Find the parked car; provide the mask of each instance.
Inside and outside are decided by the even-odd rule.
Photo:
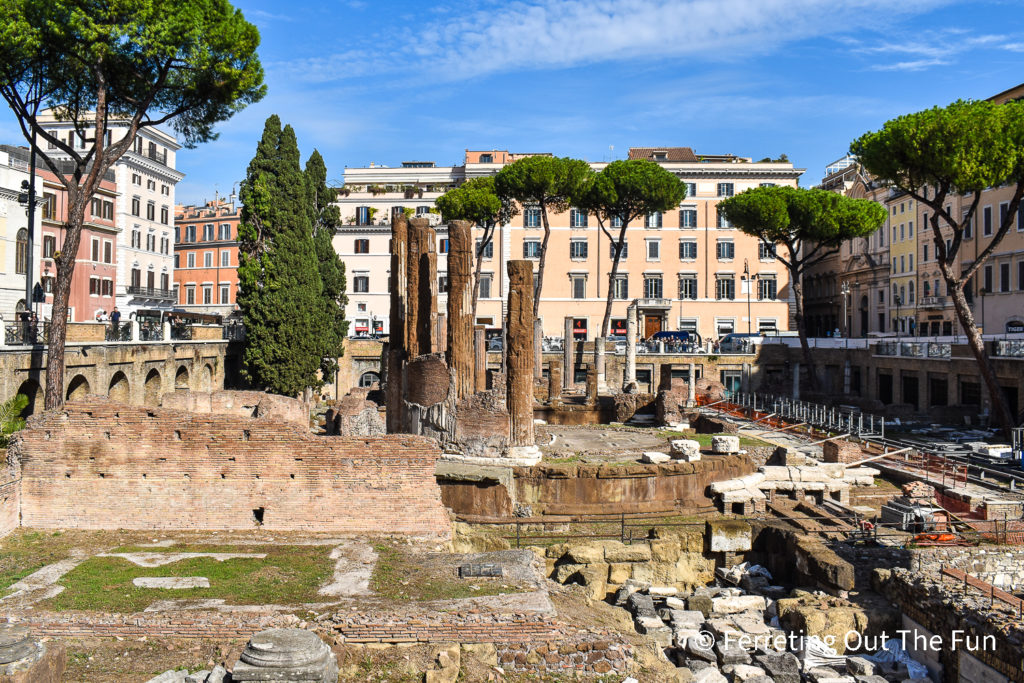
[[[764,335],[757,333],[729,333],[720,340],[719,349],[720,353],[746,353],[753,352],[753,347],[764,342]]]

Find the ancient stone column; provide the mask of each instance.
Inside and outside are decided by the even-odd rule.
[[[638,323],[638,316],[637,306],[635,301],[627,308],[626,358],[624,386],[636,382],[636,354]]]
[[[510,287],[506,325],[508,350],[507,357],[506,398],[510,422],[510,446],[534,446],[533,397],[534,359],[533,340],[534,336],[533,315],[534,284],[533,263],[528,260],[510,260],[507,266]]]
[[[692,407],[696,404],[695,383],[695,364],[691,362],[689,365],[688,386],[687,407]]]
[[[390,311],[387,365],[386,406],[387,429],[390,434],[398,432],[402,423],[402,386],[403,364],[406,357],[406,336],[405,322],[407,311],[407,286],[408,224],[404,215],[392,221],[392,229],[390,267]]]
[[[793,399],[799,400],[800,396],[800,363],[797,362],[793,363],[792,394]]]
[[[598,376],[596,366],[588,366],[586,373],[586,403],[589,405],[596,405],[598,400]]]
[[[597,392],[608,392],[606,377],[606,337],[600,336],[594,340],[595,348],[595,363],[597,382]]]
[[[448,281],[447,344],[446,358],[448,366],[455,379],[456,399],[461,399],[474,393],[475,385],[474,328],[472,316],[472,255],[473,241],[470,221],[452,221],[449,225]]]
[[[574,365],[573,358],[573,321],[572,317],[565,317],[564,322],[563,355],[563,388],[568,390],[573,384],[573,369]]]
[[[663,363],[660,367],[659,381],[658,386],[658,391],[671,391],[672,387],[672,379],[673,365],[669,363]]]
[[[325,644],[315,632],[297,628],[276,628],[254,634],[240,656],[232,671],[232,681],[337,681],[338,669],[336,658],[330,647]]]
[[[548,378],[548,390],[549,402],[560,399],[562,388],[562,365],[561,360],[553,359],[548,362],[549,373]]]
[[[420,311],[419,299],[420,291],[420,245],[421,231],[417,225],[425,223],[425,219],[415,219],[408,221],[403,217],[396,217],[394,224],[403,220],[407,226],[407,241],[405,277],[406,292],[405,327],[405,348],[409,357],[413,357],[419,354],[419,341],[418,337],[419,329],[418,319]]]
[[[475,388],[477,392],[487,391],[487,344],[485,328],[481,325],[474,328],[474,366]]]
[[[750,393],[750,383],[751,363],[743,363],[742,367],[741,384],[741,391],[745,393]]]
[[[438,294],[437,255],[436,249],[437,241],[435,230],[427,225],[427,219],[412,219],[409,224],[423,223],[417,227],[418,233],[420,267],[419,272],[419,311],[417,317],[418,354],[423,355],[433,353],[438,350],[433,341],[433,336],[437,326],[438,310],[437,306]]]
[[[542,357],[543,349],[543,328],[541,320],[535,318],[534,323],[534,365],[535,379],[541,379],[543,363]]]
[[[447,353],[448,346],[447,341],[447,314],[438,312],[436,316],[436,324],[433,333],[433,342],[434,347],[437,352]]]

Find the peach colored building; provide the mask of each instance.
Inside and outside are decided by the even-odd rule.
[[[200,206],[176,206],[174,220],[174,287],[176,308],[197,313],[216,314],[226,317],[238,310],[236,300],[238,280],[238,228],[241,210],[232,202],[217,198]]]
[[[627,230],[626,253],[620,265],[612,314],[611,334],[624,334],[627,305],[637,300],[641,317],[641,334],[646,337],[664,329],[697,332],[703,339],[716,339],[728,333],[790,329],[791,306],[787,271],[771,252],[718,217],[716,206],[721,199],[762,184],[796,185],[802,171],[788,162],[757,162],[731,155],[696,155],[689,147],[631,148],[630,157],[654,160],[688,184],[688,196],[675,210],[637,220]],[[349,318],[355,333],[388,331],[390,217],[393,211],[410,208],[414,214],[429,216],[436,197],[467,179],[496,173],[503,165],[521,157],[503,150],[466,150],[463,166],[438,167],[429,162],[404,162],[401,167],[346,168],[345,187],[338,200],[344,225],[335,236],[334,245],[347,266],[349,287]],[[598,337],[612,264],[611,246],[592,215],[572,209],[548,216],[552,227],[539,315],[545,335],[562,337],[568,320],[577,339]],[[543,234],[538,207],[525,206],[509,224],[497,227],[493,244],[484,256],[477,324],[496,329],[501,327],[507,286],[505,263],[513,259],[537,259]],[[445,290],[447,236],[443,226],[438,226],[439,292]],[[592,163],[595,171],[606,164]]]

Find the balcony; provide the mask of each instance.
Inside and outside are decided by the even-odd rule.
[[[639,309],[653,309],[668,310],[671,308],[672,300],[664,298],[644,298],[636,300]]]
[[[166,289],[151,287],[146,287],[135,285],[127,286],[127,294],[141,298],[174,301],[174,291],[170,289]]]
[[[947,304],[947,297],[943,296],[924,296],[920,298],[919,307],[923,309],[931,309],[944,308]]]

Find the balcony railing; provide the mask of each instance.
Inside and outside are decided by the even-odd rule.
[[[880,341],[875,346],[875,355],[882,356],[895,356],[911,358],[923,358],[950,359],[951,355],[952,344],[941,342],[912,342]]]
[[[35,322],[16,322],[4,326],[4,343],[8,346],[26,346],[45,345],[48,338],[49,326],[48,321],[41,324]]]
[[[653,297],[651,298],[643,298],[638,300],[638,308],[656,308],[667,309],[671,308],[671,299]]]
[[[943,296],[925,296],[920,299],[919,307],[924,308],[941,308],[946,306],[947,301],[947,297]]]
[[[1024,358],[1024,340],[998,340],[993,343],[993,351],[995,356],[1013,358]]]
[[[134,285],[127,286],[127,293],[134,296],[138,296],[144,298],[166,300],[174,300],[174,294],[173,290],[153,287],[146,287]]]

